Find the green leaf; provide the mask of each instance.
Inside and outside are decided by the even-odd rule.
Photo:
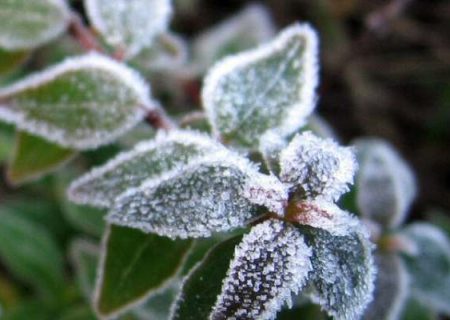
[[[294,320],[292,319],[299,320],[324,320],[328,319],[326,315],[322,312],[318,306],[313,304],[307,304],[301,306],[295,307],[291,309],[283,309],[277,316],[276,320]]]
[[[132,1],[126,0],[84,0],[84,2],[90,22],[99,33],[103,36],[107,43],[113,46],[124,50],[127,57],[133,56],[140,52],[143,48],[151,45],[156,35],[160,34],[167,29],[172,11],[171,1],[167,0],[136,0]]]
[[[98,319],[95,316],[95,315],[89,306],[82,305],[80,306],[76,306],[64,311],[58,318],[58,320],[94,320]]]
[[[15,212],[9,211],[4,209],[0,209],[0,257],[11,272],[24,281],[37,287],[37,289],[48,297],[58,300],[60,292],[64,284],[63,260],[60,250],[51,235],[42,227],[22,217]]]
[[[406,265],[411,276],[412,295],[418,301],[437,311],[450,315],[450,241],[440,229],[430,224],[424,223],[415,223],[404,229],[402,233],[412,241],[415,247],[415,253],[405,256]]]
[[[70,256],[74,267],[78,285],[80,290],[83,294],[88,302],[90,302],[93,296],[96,278],[96,274],[100,251],[98,246],[90,241],[82,239],[77,239],[72,242],[70,249]]]
[[[11,51],[6,51],[0,48],[0,78],[8,75],[25,62],[29,56],[29,52],[25,51],[17,51],[9,52]]]
[[[10,126],[3,123],[0,123],[0,162],[2,163],[10,158],[13,150],[14,144],[14,128]]]
[[[226,275],[231,260],[233,256],[236,245],[241,242],[242,236],[237,236],[223,242],[214,247],[205,257],[188,275],[185,279],[180,293],[174,306],[172,312],[171,320],[204,320],[208,319],[213,307],[222,288],[222,282]]]
[[[24,132],[18,132],[16,136],[16,141],[14,153],[7,170],[7,176],[10,181],[16,185],[37,179],[63,165],[75,156],[75,152],[70,149],[66,149],[37,137]]]
[[[4,320],[29,320],[31,314],[33,320],[50,320],[55,319],[55,312],[44,303],[38,300],[32,300],[28,301],[23,301],[18,305],[4,315],[1,319]]]
[[[148,87],[139,75],[124,65],[104,56],[92,53],[86,55],[68,59],[61,63],[28,77],[0,90],[0,119],[15,124],[18,128],[51,141],[67,148],[84,149],[90,149],[109,143],[133,127],[140,121],[151,106]]]
[[[30,2],[29,0],[11,0],[0,2],[0,18],[2,21],[2,27],[0,30],[0,47],[11,51],[34,48],[50,41],[60,35],[65,29],[70,19],[69,10],[64,0],[34,0]]]
[[[435,320],[439,319],[437,315],[426,306],[413,299],[409,299],[407,303],[402,316],[400,319],[405,320]]]
[[[255,149],[259,146],[259,138],[268,130],[277,128],[284,136],[297,131],[306,121],[306,117],[313,111],[315,104],[315,88],[317,84],[317,38],[314,32],[309,26],[296,24],[286,29],[272,42],[256,49],[229,57],[216,64],[209,73],[205,80],[202,95],[204,106],[215,134],[228,142]]]
[[[151,234],[146,234],[138,230],[111,225],[105,235],[104,245],[102,249],[95,300],[95,307],[99,315],[103,317],[112,317],[129,309],[135,305],[168,286],[172,278],[179,272],[185,257],[191,245],[191,241],[177,241]]]

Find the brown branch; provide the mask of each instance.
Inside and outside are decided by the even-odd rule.
[[[91,51],[104,52],[103,48],[102,48],[92,30],[87,27],[78,13],[72,11],[71,21],[69,27],[69,31],[70,33],[86,51]]]
[[[161,107],[157,106],[149,111],[146,116],[146,122],[154,128],[157,129],[162,129],[167,131],[175,129],[177,127],[176,125],[169,117],[166,113]]]

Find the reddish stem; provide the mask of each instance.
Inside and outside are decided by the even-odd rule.
[[[146,116],[146,122],[156,129],[162,129],[167,131],[172,130],[176,128],[176,126],[174,123],[168,116],[162,108],[158,107],[156,107],[148,112]]]
[[[72,12],[71,21],[69,27],[69,31],[73,36],[86,51],[91,51],[104,52],[102,47],[97,40],[97,39],[91,29],[88,28],[83,22],[82,18],[76,12]]]

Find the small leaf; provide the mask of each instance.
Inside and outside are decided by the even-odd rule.
[[[208,319],[214,305],[221,290],[222,282],[225,277],[236,246],[241,240],[242,236],[236,236],[219,244],[210,250],[205,257],[186,277],[179,295],[175,304],[173,305],[170,320],[199,320]]]
[[[267,130],[277,128],[286,135],[294,132],[304,125],[306,118],[314,109],[315,97],[315,88],[317,84],[317,38],[315,33],[309,26],[296,24],[286,29],[272,42],[253,50],[228,57],[215,65],[206,77],[202,95],[204,106],[215,133],[226,141],[234,142],[239,145],[256,149],[259,144],[259,139]]]
[[[205,135],[186,131],[176,131],[168,134],[159,134],[155,139],[137,144],[133,150],[121,153],[104,165],[91,171],[72,183],[68,192],[69,198],[76,203],[93,205],[103,207],[110,207],[118,196],[129,189],[138,187],[146,180],[162,174],[190,162],[199,157],[223,149],[219,143],[209,138]]]
[[[0,119],[14,124],[19,128],[67,148],[84,149],[94,148],[112,141],[138,123],[145,116],[146,108],[150,108],[149,89],[138,74],[125,66],[106,57],[95,54],[89,54],[82,56],[68,59],[57,65],[18,82],[6,88],[0,89]]]
[[[297,191],[302,196],[310,199],[318,196],[333,201],[338,200],[341,195],[349,190],[349,184],[353,184],[353,177],[357,167],[356,160],[351,148],[345,147],[341,147],[330,139],[322,139],[315,136],[310,132],[306,132],[295,136],[286,149],[283,150],[280,157],[280,179],[284,182],[291,185],[293,190]]]
[[[34,0],[31,2],[28,0],[14,0],[12,1],[2,1],[0,4],[0,15],[2,22],[2,26],[0,30],[0,47],[4,49],[12,51],[35,48],[50,41],[60,35],[66,28],[70,18],[69,10],[64,0]]]
[[[201,237],[209,236],[213,232],[227,231],[235,228],[244,226],[260,215],[259,205],[267,207],[277,213],[282,212],[287,199],[287,193],[283,185],[274,177],[260,174],[253,165],[246,160],[233,153],[226,151],[197,161],[192,165],[181,168],[156,179],[151,179],[136,189],[127,191],[117,199],[107,218],[109,222],[140,229],[146,232],[151,232],[174,238]]]
[[[416,183],[414,175],[411,169],[408,165],[394,149],[391,145],[384,141],[376,139],[362,139],[355,142],[358,152],[358,159],[360,166],[356,181],[357,189],[357,202],[362,215],[379,223],[387,227],[393,228],[398,226],[404,221],[410,206],[416,194]]]
[[[281,133],[275,130],[269,130],[261,137],[259,147],[259,151],[263,157],[263,158],[268,169],[274,174],[279,175],[281,169],[280,166],[280,156],[283,149],[285,149],[288,144],[287,138],[283,137]]]
[[[92,298],[94,290],[95,285],[97,265],[98,263],[100,251],[98,246],[87,240],[81,239],[77,239],[72,242],[70,249],[70,254],[73,266],[75,267],[77,281],[81,292],[83,293],[87,301],[90,302]]]
[[[299,227],[305,238],[307,245],[311,247],[313,254],[311,259],[312,267],[310,286],[313,301],[320,304],[325,311],[336,319],[348,320],[359,319],[372,298],[375,276],[375,268],[371,252],[373,245],[369,242],[368,235],[361,225],[349,227],[346,235],[335,234],[333,230],[327,231],[322,229],[303,226]]]
[[[126,311],[166,287],[170,281],[179,271],[185,256],[191,245],[190,241],[175,241],[152,234],[145,234],[138,230],[111,225],[105,236],[98,276],[98,280],[96,288],[95,307],[101,317],[110,318]]]
[[[273,319],[285,302],[291,307],[291,294],[297,294],[304,286],[311,270],[311,250],[306,245],[299,231],[290,224],[276,220],[268,220],[252,228],[249,234],[244,237],[241,243],[237,246],[220,294],[209,319]]]
[[[136,0],[132,1],[126,0],[84,0],[85,7],[90,21],[97,31],[105,38],[106,42],[113,46],[125,50],[127,57],[133,56],[140,52],[143,48],[151,45],[156,35],[164,32],[167,28],[172,11],[171,0]]]
[[[48,142],[38,137],[22,132],[18,132],[16,138],[16,143],[13,157],[8,167],[7,175],[9,180],[15,184],[20,184],[37,179],[63,165],[75,156],[75,151],[64,148]]]
[[[409,226],[403,230],[402,234],[409,238],[415,244],[415,254],[411,255],[405,256],[406,265],[411,277],[412,295],[420,302],[437,311],[450,315],[450,241],[442,231],[430,224],[424,223],[416,223]]]
[[[61,253],[56,243],[47,230],[36,224],[22,217],[16,212],[9,211],[4,209],[0,209],[0,256],[2,260],[12,273],[25,282],[36,286],[40,292],[53,299],[57,300],[64,283],[63,265],[63,261]]]
[[[366,320],[396,320],[401,318],[402,310],[403,312],[409,293],[409,277],[402,260],[398,256],[391,254],[377,254],[375,257],[375,262],[377,269],[377,274],[375,284],[374,298],[366,310],[363,319]]]
[[[233,54],[252,48],[272,38],[275,32],[274,26],[272,22],[267,8],[259,4],[250,4],[235,15],[228,19],[214,26],[194,39],[193,46],[194,69],[198,72],[202,73],[215,62],[226,55]]]
[[[26,61],[30,54],[26,51],[6,51],[0,48],[0,78],[6,76],[7,76]]]

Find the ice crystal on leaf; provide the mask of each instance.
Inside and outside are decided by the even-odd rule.
[[[290,304],[291,296],[301,290],[305,284],[308,274],[311,270],[311,264],[310,260],[311,250],[306,246],[302,236],[296,228],[288,223],[275,220],[268,220],[254,227],[249,234],[244,237],[242,241],[237,247],[227,275],[223,283],[222,291],[213,309],[210,319],[214,320],[225,319],[275,319],[276,312],[286,303]]]
[[[152,232],[174,238],[199,237],[209,236],[213,232],[224,231],[246,225],[260,214],[259,205],[263,204],[271,208],[282,208],[287,200],[287,194],[286,190],[277,179],[267,176],[263,177],[252,164],[228,151],[224,151],[201,159],[197,159],[194,164],[183,166],[154,179],[150,179],[137,188],[128,190],[118,198],[108,216],[109,221],[116,224],[138,228],[146,232]],[[263,194],[269,195],[263,199]]]
[[[222,137],[226,141],[230,141],[239,145],[256,149],[259,144],[259,139],[267,130],[277,128],[284,134],[292,133],[305,123],[305,119],[313,110],[315,103],[315,88],[317,84],[317,36],[310,26],[295,24],[282,32],[275,40],[256,49],[225,58],[214,66],[206,77],[202,94],[203,102],[215,134]]]
[[[135,55],[145,47],[150,46],[156,35],[165,31],[168,25],[172,10],[171,4],[171,0],[84,0],[88,16],[93,25],[103,36],[110,45],[124,49],[128,57]]]
[[[360,167],[356,181],[357,185],[357,200],[361,213],[366,217],[378,222],[385,226],[391,227],[395,227],[401,224],[404,220],[407,212],[416,194],[416,186],[414,174],[408,165],[390,145],[380,140],[374,139],[363,139],[357,141],[355,144],[358,150],[358,155]]]
[[[168,134],[161,133],[153,140],[145,141],[138,144],[130,151],[121,153],[101,167],[95,168],[71,184],[68,194],[71,200],[78,203],[104,207],[110,207],[118,196],[129,189],[138,187],[147,179],[156,177],[180,166],[191,162],[195,159],[225,149],[218,142],[202,134],[190,131],[174,131]]]
[[[78,149],[87,149],[94,148],[112,141],[137,124],[144,116],[151,104],[148,87],[139,75],[125,66],[106,57],[96,54],[88,54],[80,57],[70,58],[55,66],[30,76],[8,87],[0,89],[0,119],[15,124],[18,128],[66,147]]]
[[[290,184],[303,196],[310,198],[314,198],[318,196],[335,202],[341,195],[349,190],[348,184],[353,183],[353,178],[357,165],[352,149],[347,147],[340,147],[330,139],[322,139],[315,136],[311,132],[306,132],[295,136],[286,149],[283,150],[280,157],[280,164],[281,168],[280,177],[283,182]]]
[[[282,150],[286,147],[288,143],[286,138],[282,136],[280,132],[276,130],[270,130],[263,134],[259,143],[259,151],[262,155],[264,159],[265,163],[270,171],[278,175],[280,171],[279,157]]]

